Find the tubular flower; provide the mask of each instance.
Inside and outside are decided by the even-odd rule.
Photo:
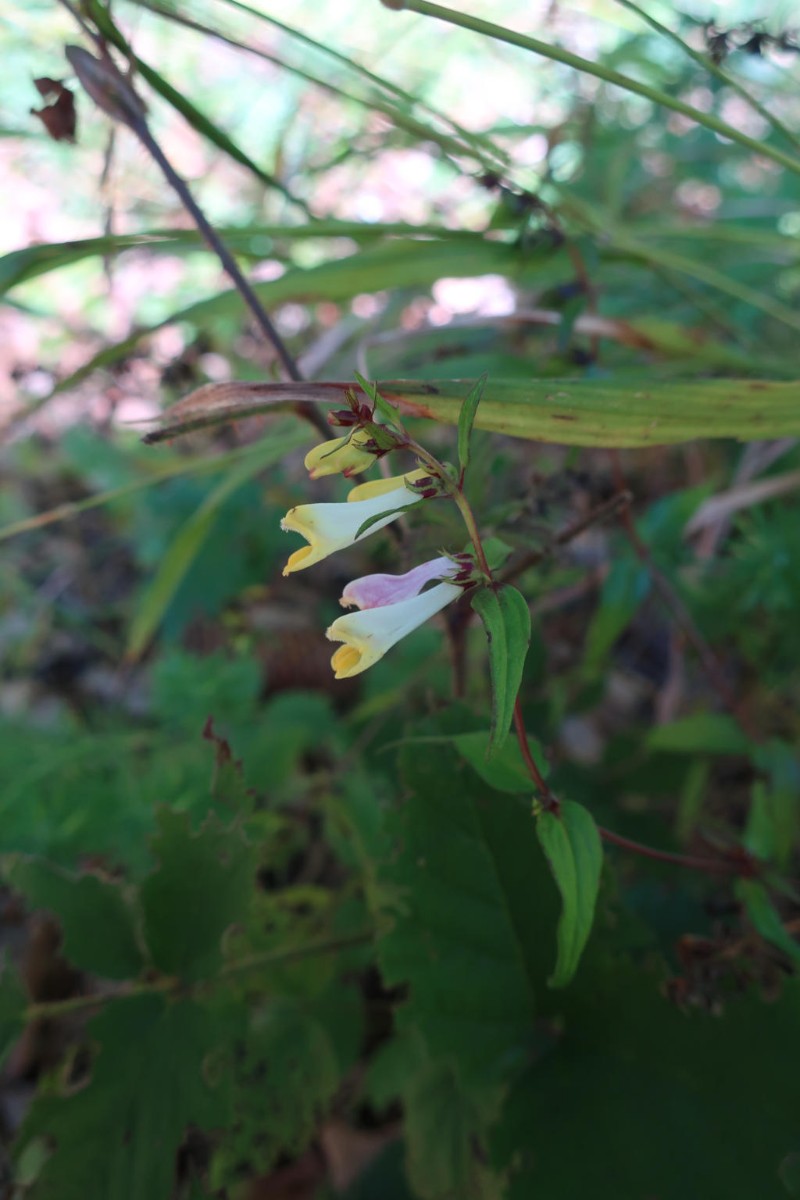
[[[305,457],[304,464],[312,479],[340,473],[349,476],[365,470],[375,463],[375,454],[363,447],[371,443],[370,437],[362,430],[355,430],[350,437],[340,437],[325,442],[313,448]]]
[[[406,485],[418,484],[422,480],[428,478],[428,473],[420,468],[403,475],[369,481],[353,487],[348,494],[347,502],[359,502],[377,496],[385,496]],[[421,498],[419,492],[414,493],[417,498]]]
[[[385,603],[378,607],[368,607],[359,612],[346,614],[336,619],[325,633],[329,640],[345,643],[333,654],[331,663],[336,679],[343,679],[359,674],[373,665],[395,644],[441,610],[461,593],[461,587],[443,581],[429,590],[394,603]],[[379,575],[356,581],[356,585],[364,584],[371,579],[387,578]],[[407,575],[395,578],[406,579]]]
[[[310,544],[292,553],[283,571],[284,576],[313,565],[339,550],[351,545],[382,528],[397,518],[401,510],[416,504],[423,498],[421,494],[410,490],[405,484],[405,479],[412,479],[412,475],[377,481],[375,490],[370,491],[370,484],[352,490],[358,492],[365,491],[365,497],[353,501],[353,491],[349,494],[347,502],[300,505],[290,509],[281,522],[282,530],[300,533]],[[359,532],[364,523],[372,518],[378,518],[363,531]],[[392,483],[390,489],[381,489],[380,484]]]
[[[423,586],[432,580],[456,575],[460,569],[459,565],[449,558],[442,556],[424,563],[401,575],[381,574],[372,574],[350,582],[344,590],[339,603],[344,607],[354,607],[365,610],[396,604],[419,594]]]

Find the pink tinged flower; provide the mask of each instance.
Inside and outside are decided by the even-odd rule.
[[[421,564],[402,575],[380,574],[367,575],[351,582],[344,589],[340,601],[342,607],[354,607],[363,610],[395,604],[419,594],[425,584],[433,580],[451,577],[459,572],[460,566],[447,557],[442,556]]]
[[[300,533],[309,544],[292,553],[283,571],[284,576],[311,566],[339,550],[349,546],[384,527],[397,518],[403,510],[419,502],[424,497],[406,487],[405,476],[387,480],[380,480],[352,489],[346,502],[302,505],[292,508],[281,522],[282,530]],[[358,498],[353,499],[353,492],[361,493]],[[366,529],[361,528],[370,521]]]
[[[398,601],[340,616],[325,632],[330,640],[343,643],[332,656],[331,664],[337,680],[358,675],[381,659],[390,648],[453,601],[462,591],[461,587],[444,581],[429,590]]]

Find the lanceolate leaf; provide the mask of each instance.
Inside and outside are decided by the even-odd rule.
[[[563,987],[569,982],[575,971],[592,926],[602,864],[602,846],[594,819],[584,807],[571,801],[561,803],[559,812],[544,811],[537,818],[537,833],[562,897],[562,913],[558,924],[557,941],[558,949],[556,967],[548,982],[551,987]]]
[[[477,592],[472,601],[472,607],[483,623],[487,635],[492,689],[492,721],[489,754],[498,751],[507,737],[522,676],[531,634],[530,613],[527,602],[520,592],[507,584],[498,588],[486,587]]]
[[[735,438],[744,441],[786,436],[800,436],[800,382],[740,379],[657,382],[645,375],[616,384],[578,379],[511,380],[493,377],[487,384],[475,418],[475,427],[510,436],[568,445],[629,448],[678,443],[704,438]],[[401,414],[456,425],[471,383],[459,380],[399,380],[381,383],[381,393]],[[344,381],[307,384],[242,384],[243,402],[226,407],[216,423],[268,411],[277,401],[343,404],[344,391],[353,384]],[[236,299],[228,292],[184,310],[173,319],[201,321],[220,311],[230,311]],[[60,385],[58,391],[73,385],[95,368],[113,361],[133,346],[141,333],[103,352]],[[300,291],[296,272],[289,272],[280,280],[256,286],[262,298],[282,300]],[[325,290],[337,291],[332,277],[322,267],[307,270],[309,288],[315,286],[314,271],[326,276]],[[341,261],[324,267],[343,267]]]
[[[462,470],[466,470],[469,463],[471,434],[478,408],[486,382],[487,377],[485,373],[477,381],[463,402],[459,415],[458,424],[458,449],[459,459]]]

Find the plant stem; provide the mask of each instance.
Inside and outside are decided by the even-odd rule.
[[[683,855],[657,849],[627,838],[599,825],[598,831],[602,840],[643,857],[709,873],[732,874],[747,874],[735,862],[723,859],[708,859]]]
[[[30,1004],[24,1013],[26,1022],[57,1018],[77,1012],[99,1007],[115,1000],[146,994],[168,994],[179,991],[191,994],[218,986],[232,976],[312,956],[331,953],[370,942],[375,934],[371,928],[351,934],[309,942],[304,945],[256,953],[224,964],[216,978],[200,980],[192,988],[186,988],[180,977],[160,976],[152,980],[131,983],[111,993],[72,997],[63,1000]]]
[[[677,112],[713,132],[745,147],[761,157],[768,157],[794,173],[800,175],[800,160],[766,143],[751,137],[711,114],[703,112],[659,89],[563,49],[487,21],[423,0],[386,0],[387,7],[428,16],[535,53],[644,97],[653,103]]]

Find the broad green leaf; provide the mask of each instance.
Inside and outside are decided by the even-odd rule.
[[[558,951],[555,969],[548,982],[553,988],[564,987],[574,975],[592,926],[603,860],[602,844],[593,817],[583,806],[571,801],[563,801],[558,812],[542,811],[536,818],[536,831],[562,897],[562,913],[558,923],[557,940]]]
[[[757,880],[739,879],[735,885],[736,895],[744,905],[748,916],[758,933],[785,953],[793,963],[800,965],[800,945],[786,930],[777,911],[771,901],[765,886]]]
[[[198,833],[192,833],[187,815],[162,808],[158,815],[158,830],[152,846],[158,865],[142,884],[140,892],[145,938],[154,964],[163,973],[191,980],[215,973],[222,960],[222,937],[228,928],[245,917],[254,888],[255,856],[236,826],[227,828],[210,818]]]
[[[496,1088],[479,1094],[464,1088],[455,1066],[447,1063],[433,1063],[425,1066],[417,1075],[405,1097],[405,1126],[409,1180],[415,1194],[424,1200],[502,1200],[504,1193],[503,1181],[488,1167],[484,1139],[485,1132],[497,1116],[502,1093]]]
[[[245,1162],[252,1175],[266,1173],[283,1154],[297,1155],[305,1149],[327,1108],[340,1081],[340,1068],[335,1049],[327,1032],[314,1016],[305,1013],[300,1005],[287,998],[277,998],[255,1013],[235,1058],[233,1104],[233,1119],[213,1167],[212,1186],[221,1187],[231,1171]]]
[[[162,1200],[173,1194],[178,1149],[189,1127],[208,1131],[223,1126],[229,1115],[229,1092],[224,1083],[210,1087],[205,1068],[206,1059],[235,1034],[230,1012],[221,1019],[210,1006],[203,1007],[190,1000],[170,1001],[151,995],[114,1000],[87,1028],[91,1044],[100,1047],[90,1066],[91,1076],[85,1086],[65,1088],[64,1095],[44,1094],[34,1102],[22,1127],[17,1152],[22,1155],[34,1139],[45,1137],[54,1147],[30,1192],[31,1200],[85,1200],[92,1196],[108,1200]]]
[[[689,754],[705,753],[738,755],[747,754],[751,747],[750,741],[733,717],[722,713],[701,712],[652,729],[645,739],[647,750],[654,751]]]
[[[22,1032],[25,1024],[25,1014],[28,1001],[23,987],[15,971],[9,965],[4,954],[0,958],[0,1066],[4,1061],[7,1055]]]
[[[471,435],[477,412],[486,383],[487,377],[484,373],[476,382],[463,402],[459,415],[458,424],[458,454],[462,471],[466,471],[469,463]]]
[[[129,634],[127,654],[130,659],[138,658],[154,635],[181,583],[218,517],[219,509],[230,496],[267,466],[278,461],[290,452],[308,441],[308,432],[300,427],[281,432],[275,431],[263,443],[261,452],[236,465],[206,497],[196,511],[179,531],[162,560],[154,578],[139,601]]]
[[[64,955],[77,968],[104,978],[119,980],[134,979],[141,973],[144,963],[137,936],[134,912],[119,885],[90,874],[76,875],[63,870],[41,859],[16,856],[3,864],[3,875],[10,886],[23,895],[30,909],[46,909],[54,915],[62,930]]]
[[[472,607],[481,619],[487,636],[492,690],[492,716],[489,755],[498,752],[507,738],[522,677],[531,634],[531,618],[527,602],[518,590],[508,585],[481,588],[472,598]]]
[[[378,943],[379,962],[387,985],[408,988],[408,998],[398,1013],[399,1030],[417,1029],[434,1061],[456,1061],[464,1087],[493,1085],[525,1063],[532,1046],[534,1003],[529,974],[529,956],[535,953],[545,933],[545,917],[531,907],[530,873],[538,868],[544,878],[547,870],[539,851],[528,802],[509,796],[487,796],[485,785],[450,745],[425,754],[412,742],[400,752],[401,775],[408,797],[392,831],[401,851],[395,864],[381,868],[380,882],[397,896],[393,923]]]
[[[514,739],[507,741],[497,753],[489,758],[490,736],[487,732],[472,732],[452,736],[451,740],[458,751],[489,787],[502,792],[531,794],[535,788],[523,759],[518,742]],[[531,752],[543,776],[547,775],[549,769],[540,745],[529,737],[528,741]]]
[[[581,972],[581,985],[552,996],[560,1033],[551,1050],[512,1088],[494,1148],[501,1162],[516,1154],[517,1166],[508,1191],[508,1200],[569,1200],[588,1195],[603,1200],[652,1197],[661,1200],[739,1200],[786,1200],[779,1178],[779,1165],[797,1145],[797,1113],[800,1109],[800,1081],[787,1048],[795,1046],[800,1035],[800,999],[796,980],[786,982],[781,998],[766,1005],[754,990],[746,995],[728,994],[722,1012],[682,1011],[664,997],[661,985],[664,973],[591,952]]]

